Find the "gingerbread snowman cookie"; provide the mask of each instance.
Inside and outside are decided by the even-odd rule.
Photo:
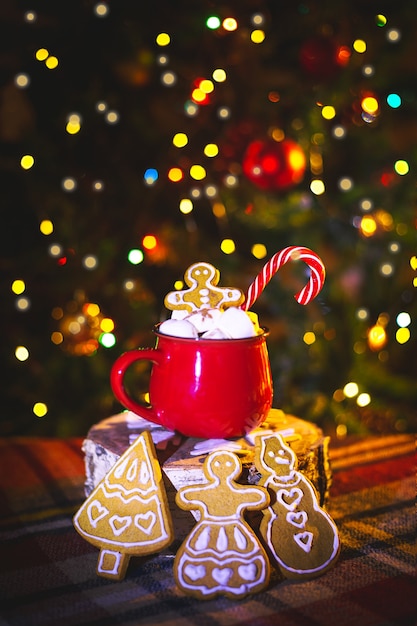
[[[338,532],[334,521],[319,504],[317,495],[313,485],[301,472],[297,471],[297,456],[278,434],[264,434],[255,438],[255,464],[261,475],[259,484],[267,488],[270,496],[270,505],[262,511],[263,517],[260,526],[260,533],[272,559],[286,578],[299,579],[313,578],[327,571],[335,562],[338,557],[340,548]]]
[[[246,509],[260,510],[269,504],[268,492],[262,487],[238,484],[235,480],[241,474],[242,468],[240,460],[233,452],[221,450],[212,453],[207,456],[203,467],[207,484],[182,487],[177,493],[176,501],[181,510],[199,510],[201,518],[178,550],[174,563],[174,576],[179,587],[186,593],[205,600],[220,594],[235,599],[263,590],[268,584],[270,575],[270,567],[267,554],[252,529],[243,518],[243,514]]]

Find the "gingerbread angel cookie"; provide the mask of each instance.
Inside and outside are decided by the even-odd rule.
[[[338,557],[340,548],[337,527],[329,515],[319,504],[316,492],[312,484],[301,472],[297,471],[297,456],[278,434],[264,434],[255,438],[255,464],[261,475],[259,484],[267,488],[270,496],[270,505],[262,511],[263,517],[260,526],[260,533],[271,557],[286,578],[303,579],[315,577],[323,573],[331,567]]]
[[[260,510],[269,504],[268,492],[261,487],[238,484],[234,479],[241,475],[242,468],[240,460],[233,452],[219,450],[208,455],[203,466],[207,484],[182,487],[177,493],[176,501],[180,508],[186,510],[198,510],[201,516],[199,521],[185,540],[177,553],[174,563],[174,573],[177,584],[183,591],[200,599],[208,599],[220,594],[235,599],[264,589],[269,582],[270,570],[268,556],[251,528],[243,518],[244,509]]]
[[[164,301],[166,308],[180,313],[180,317],[203,309],[223,309],[229,306],[239,306],[244,300],[244,295],[239,289],[228,287],[217,287],[220,277],[220,273],[215,267],[208,263],[203,262],[199,262],[190,266],[185,272],[184,279],[189,289],[171,292],[167,294]]]
[[[83,538],[99,548],[100,552],[97,567],[97,574],[104,577],[119,580],[123,579],[131,556],[143,556],[157,551],[170,544],[173,539],[172,522],[161,472],[150,433],[145,430],[119,459],[102,481],[90,495],[75,515],[73,520],[75,528]]]

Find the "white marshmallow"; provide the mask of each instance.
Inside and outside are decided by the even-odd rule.
[[[231,307],[226,309],[222,315],[219,325],[220,328],[232,338],[236,339],[241,338],[253,337],[257,334],[253,323],[245,311],[239,308]]]
[[[199,333],[203,333],[210,330],[217,328],[223,314],[221,310],[217,308],[210,309],[201,309],[198,311],[194,312],[187,316],[187,321],[193,324]]]
[[[198,333],[196,328],[191,323],[186,320],[169,319],[160,324],[159,329],[160,332],[167,335],[184,338],[198,338]]]
[[[231,339],[231,336],[228,334],[223,330],[219,328],[215,328],[204,333],[201,336],[202,339]]]

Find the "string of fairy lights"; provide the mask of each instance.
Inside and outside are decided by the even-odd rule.
[[[162,181],[174,185],[189,180],[189,193],[178,198],[178,211],[188,220],[200,198],[208,199],[214,216],[219,221],[227,221],[227,208],[221,198],[221,187],[232,189],[238,186],[242,173],[232,166],[219,183],[210,177],[211,165],[221,153],[221,147],[215,137],[204,145],[199,162],[193,162],[185,170],[180,157],[165,172],[152,163],[143,172],[144,187],[155,187]],[[72,353],[78,356],[94,356],[100,348],[111,348],[117,343],[116,322],[104,315],[99,304],[88,302],[80,292],[68,305],[68,309],[56,306],[50,314],[60,327],[50,335],[52,343],[65,348],[69,336]],[[329,137],[343,142],[350,129],[339,121],[338,108],[333,102],[318,102],[314,106],[324,122],[324,130],[313,134],[308,145],[294,145],[289,153],[289,166],[294,174],[303,177],[307,164],[310,169],[310,192],[317,196],[327,193],[323,149]],[[368,42],[359,37],[348,45],[338,46],[335,60],[342,69],[355,58],[364,77],[370,79],[370,88],[361,94],[353,109],[353,117],[368,125],[376,124],[383,109],[401,110],[403,99],[402,93],[387,92],[384,100],[372,90],[371,81],[377,69],[372,63],[359,61],[368,49]],[[189,119],[197,117],[203,107],[216,107],[217,119],[226,122],[233,118],[233,112],[228,105],[220,103],[213,96],[229,79],[227,67],[213,67],[203,76],[196,76],[190,86],[189,95],[183,104],[183,115]],[[401,237],[407,234],[410,225],[396,222],[389,211],[376,205],[371,198],[363,198],[359,203],[359,210],[352,223],[364,241],[381,232],[392,233],[392,240],[387,247],[392,258],[402,251]],[[231,36],[238,30],[255,46],[262,46],[267,38],[267,18],[258,11],[250,17],[250,23],[241,24],[235,16],[220,17],[215,14],[205,18],[205,27],[214,33]],[[368,324],[366,336],[353,344],[354,353],[361,354],[368,349],[377,352],[381,361],[387,360],[387,327],[391,317],[383,310],[374,324],[370,322],[368,309],[359,307],[356,313],[357,319]],[[170,46],[176,33],[160,32],[155,35],[154,60],[160,74],[160,84],[163,89],[174,89],[179,78],[171,67]],[[50,217],[40,222],[39,229],[47,242],[47,254],[59,265],[64,266],[67,262],[65,249],[57,240],[53,221]],[[142,237],[139,245],[126,251],[126,256],[131,265],[138,266],[161,245],[157,234],[147,233]],[[367,406],[373,399],[357,382],[347,381],[343,388],[335,390],[333,398],[338,403],[350,397],[360,406]],[[31,301],[24,278],[16,277],[11,286],[17,311],[24,313],[30,309]],[[399,311],[396,317],[395,339],[400,345],[410,341],[412,320],[408,311]],[[183,155],[188,149],[191,160],[195,151],[192,141],[181,127],[172,132],[173,154]],[[394,177],[410,176],[410,166],[406,159],[395,159],[392,168],[381,175],[381,184],[388,187]],[[35,59],[50,71],[60,71],[60,61],[53,52],[42,46],[33,51]],[[375,18],[375,28],[385,29],[386,42],[393,45],[401,41],[401,30],[389,25],[386,17],[379,13]],[[120,112],[110,108],[104,99],[96,103],[95,110],[109,126],[120,122]],[[83,117],[78,111],[68,111],[63,130],[69,135],[77,135],[83,127]],[[334,340],[335,334],[320,323],[303,335],[306,346],[313,346],[320,332],[327,340]],[[252,248],[253,257],[260,261],[272,253],[263,242],[254,242]],[[219,242],[220,250],[227,255],[235,253],[238,244],[229,236]],[[101,261],[95,254],[88,254],[81,260],[85,271],[94,271]],[[20,161],[21,168],[26,171],[36,168],[37,154],[23,154]],[[78,182],[73,176],[65,176],[61,182],[62,191],[69,194],[77,189]],[[111,16],[109,4],[97,3],[92,10],[98,20]],[[349,192],[356,183],[350,176],[342,176],[337,182],[340,193]],[[13,79],[17,88],[26,89],[31,83],[31,76],[20,71]],[[382,277],[391,277],[395,271],[395,262],[386,259],[379,268]],[[22,363],[30,359],[30,348],[19,344],[15,350],[15,358]],[[269,132],[269,138],[278,145],[286,139],[284,130],[274,126]],[[34,403],[33,412],[37,417],[44,417],[49,411],[45,400]],[[91,185],[96,193],[105,193],[105,180],[95,180]],[[35,23],[38,17],[35,11],[27,11],[22,17],[27,24]],[[272,87],[267,96],[270,102],[279,102],[280,96]],[[128,277],[123,284],[126,292],[134,288],[134,281]],[[412,256],[409,261],[412,269],[417,271],[417,256]],[[340,423],[337,434],[344,436],[346,427]],[[184,286],[179,280],[173,287],[178,290]],[[417,287],[417,277],[412,286]]]

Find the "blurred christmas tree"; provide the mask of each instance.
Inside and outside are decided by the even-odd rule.
[[[110,365],[123,350],[153,344],[150,328],[166,315],[162,299],[193,261],[206,260],[221,270],[221,283],[246,289],[268,259],[281,248],[291,245],[309,246],[323,258],[328,278],[320,296],[305,308],[297,304],[292,296],[306,281],[304,263],[284,266],[252,307],[270,329],[269,348],[275,384],[275,404],[342,436],[354,432],[398,432],[416,430],[417,313],[416,170],[417,136],[416,16],[413,2],[293,2],[250,0],[243,2],[98,2],[16,2],[1,3],[1,41],[2,89],[0,106],[2,239],[1,243],[3,434],[83,435],[91,424],[120,410],[109,387]],[[147,372],[137,372],[145,391]]]

